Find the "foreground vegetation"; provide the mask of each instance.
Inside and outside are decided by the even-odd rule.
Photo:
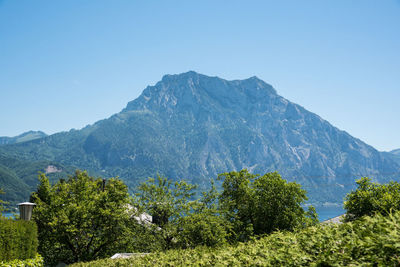
[[[36,192],[32,194],[31,201],[37,204],[33,214],[33,219],[38,226],[39,252],[44,258],[46,264],[55,265],[60,262],[70,264],[75,262],[86,261],[109,257],[115,253],[123,251],[154,252],[180,248],[194,248],[198,246],[217,247],[250,240],[254,237],[267,234],[277,230],[288,230],[301,229],[317,222],[314,208],[305,211],[302,206],[307,199],[306,193],[299,184],[282,179],[278,173],[267,173],[263,175],[250,174],[246,169],[239,172],[222,173],[218,178],[222,181],[222,191],[218,192],[214,186],[207,192],[203,192],[200,198],[195,196],[196,186],[189,184],[184,181],[174,182],[164,177],[149,178],[147,182],[140,185],[134,198],[129,196],[127,187],[121,180],[113,178],[107,180],[91,177],[85,172],[77,171],[75,175],[51,185],[44,173],[39,177],[40,183]]]
[[[3,217],[2,213],[4,210],[4,206],[5,202],[0,200],[0,267],[35,266],[43,266],[44,262],[42,257],[37,253],[38,243],[37,225],[31,221],[16,220]],[[3,192],[0,188],[0,194]]]
[[[211,190],[202,193],[202,197],[195,197],[195,186],[182,181],[174,182],[163,177],[149,178],[147,182],[140,185],[134,198],[130,196],[124,183],[114,178],[107,180],[91,177],[85,172],[77,171],[75,175],[51,185],[45,174],[40,176],[40,184],[36,192],[32,194],[31,200],[37,204],[33,216],[34,228],[38,227],[38,238],[33,238],[33,245],[39,241],[38,256],[29,263],[33,266],[48,265],[55,265],[62,262],[79,266],[184,266],[188,265],[205,266],[243,265],[288,266],[400,266],[400,184],[395,182],[383,185],[371,182],[367,177],[357,181],[358,188],[347,195],[344,205],[347,211],[343,225],[317,224],[316,213],[311,206],[307,212],[301,206],[307,198],[306,193],[298,184],[285,181],[278,173],[252,174],[245,170],[220,174],[218,179],[222,180],[222,190],[218,192],[212,182]],[[119,260],[105,259],[118,252],[152,252],[148,255]],[[18,261],[27,257],[15,256],[5,259],[19,265]],[[7,244],[3,251],[16,254],[19,248],[10,249]],[[5,236],[11,232],[0,224]],[[3,220],[5,226],[13,220]],[[29,257],[34,257],[35,248]]]
[[[44,266],[44,261],[42,257],[38,254],[36,254],[34,258],[27,259],[23,260],[19,259],[15,259],[11,261],[0,261],[0,267],[40,267]]]
[[[14,220],[0,217],[0,261],[10,261],[16,259],[23,259],[21,260],[29,259],[35,257],[37,250],[38,245],[37,228],[36,224],[30,221]]]
[[[232,246],[217,248],[200,247],[193,249],[183,249],[154,253],[150,255],[135,258],[114,260],[108,259],[85,263],[74,264],[73,267],[97,266],[230,266],[341,266],[399,266],[400,262],[400,211],[384,216],[380,214],[373,217],[366,216],[359,220],[338,225],[317,225],[295,232],[277,232],[259,239]]]

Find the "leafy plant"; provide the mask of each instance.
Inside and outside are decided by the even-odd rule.
[[[305,190],[301,189],[300,185],[294,182],[288,182],[282,178],[277,172],[271,173],[267,173],[262,176],[249,173],[246,169],[239,172],[230,172],[219,175],[219,179],[223,179],[222,186],[223,190],[219,198],[221,211],[233,225],[236,240],[241,241],[245,241],[249,240],[251,236],[256,235],[268,234],[276,230],[290,230],[312,224],[316,222],[315,210],[312,206],[307,214],[301,205],[307,199]]]
[[[338,225],[317,225],[293,232],[283,231],[277,231],[267,236],[232,246],[226,246],[214,248],[206,247],[197,247],[193,249],[181,249],[155,253],[145,256],[116,260],[109,259],[73,265],[73,267],[94,266],[202,266],[400,266],[400,212],[394,212],[386,216],[378,215],[374,217],[365,217],[359,220]]]
[[[86,172],[76,171],[75,175],[70,177],[66,180],[61,180],[52,187],[44,174],[40,174],[40,183],[37,190],[31,198],[37,205],[33,213],[33,220],[37,223],[39,232],[39,252],[44,257],[46,264],[55,264],[59,262],[70,263],[80,261],[86,261],[112,255],[127,244],[127,234],[131,232],[130,228],[135,221],[130,219],[132,215],[129,208],[131,201],[126,185],[120,180],[113,178],[106,181],[102,179],[91,177]]]
[[[15,259],[19,259],[23,260],[27,259],[32,258],[36,255],[38,246],[38,237],[37,228],[35,223],[31,221],[15,220],[3,218],[0,218],[0,261],[10,261]]]
[[[168,249],[173,247],[176,240],[173,240],[177,235],[181,218],[190,211],[195,204],[195,201],[189,201],[195,193],[192,191],[197,187],[184,181],[174,182],[164,177],[158,175],[157,178],[150,178],[139,186],[136,196],[136,206],[140,207],[140,211],[144,211],[152,215],[153,221],[156,227],[154,230],[157,235],[161,237],[164,249]]]
[[[358,180],[357,181],[358,188],[354,191],[350,192],[345,198],[344,207],[346,210],[346,220],[350,221],[353,220],[358,219],[365,215],[370,216],[374,215],[376,213],[389,214],[391,210],[400,210],[400,183],[393,181],[387,184],[383,184],[373,183],[370,178],[365,177]]]
[[[40,254],[36,254],[35,258],[22,260],[17,259],[10,261],[5,261],[7,262],[1,261],[0,262],[0,267],[40,267],[44,266],[44,262],[43,257],[40,256]]]
[[[6,204],[7,204],[9,203],[5,201],[0,199],[0,220],[3,216],[3,213],[5,209],[4,206]],[[4,194],[4,192],[0,187],[0,195]]]

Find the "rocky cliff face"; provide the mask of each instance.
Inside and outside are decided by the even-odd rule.
[[[105,175],[118,175],[133,186],[146,177],[158,173],[177,179],[185,178],[205,186],[210,178],[215,178],[218,173],[246,168],[255,173],[278,171],[287,179],[301,182],[308,191],[313,201],[341,202],[345,192],[352,188],[355,179],[365,175],[371,176],[379,180],[386,179],[400,170],[398,163],[368,145],[331,125],[327,121],[278,95],[272,87],[256,77],[243,80],[228,81],[215,77],[210,77],[193,72],[189,72],[178,75],[167,75],[155,85],[147,87],[139,98],[128,103],[127,107],[114,116],[78,131],[54,135],[43,139],[9,147],[13,152],[26,157],[36,157],[94,170]]]

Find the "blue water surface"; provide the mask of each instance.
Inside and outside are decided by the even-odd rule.
[[[320,221],[323,221],[336,217],[345,213],[345,211],[342,206],[316,206],[315,208],[318,215]]]
[[[7,218],[11,218],[15,215],[13,213],[9,212],[3,212],[2,215]]]

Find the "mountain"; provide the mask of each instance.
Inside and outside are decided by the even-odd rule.
[[[400,149],[396,149],[394,150],[393,150],[389,152],[382,152],[387,156],[385,157],[391,158],[391,159],[399,164],[400,164]]]
[[[16,203],[21,202],[28,201],[30,193],[35,190],[38,182],[38,176],[39,172],[46,173],[50,180],[54,181],[66,176],[74,171],[76,169],[70,166],[66,167],[58,163],[49,161],[39,160],[26,160],[13,157],[3,153],[0,153],[0,188],[7,194],[1,195],[1,199],[6,201],[14,207]]]
[[[23,142],[38,139],[46,136],[48,135],[43,132],[39,131],[29,131],[14,137],[0,137],[0,145],[9,144],[11,144]]]
[[[392,153],[392,154],[400,156],[400,149],[396,149],[389,152]]]
[[[148,86],[138,98],[132,101],[119,113],[79,130],[73,130],[22,143],[0,146],[0,152],[21,160],[36,161],[51,161],[62,165],[78,167],[106,177],[119,175],[132,189],[147,177],[162,174],[174,179],[186,179],[203,187],[208,186],[210,178],[216,178],[218,173],[246,168],[254,173],[277,171],[286,179],[301,183],[314,203],[329,202],[341,203],[345,194],[354,187],[354,180],[362,176],[369,176],[378,181],[384,182],[394,178],[400,172],[400,164],[396,160],[333,126],[318,116],[278,95],[273,87],[256,77],[240,80],[229,81],[216,77],[210,77],[192,71],[177,75],[166,75],[155,86]]]

